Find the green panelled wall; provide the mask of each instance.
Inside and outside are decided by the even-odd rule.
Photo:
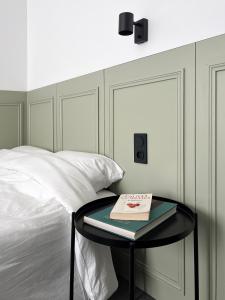
[[[26,127],[27,122],[27,143],[54,151],[69,149],[102,153],[116,160],[125,170],[125,178],[119,183],[111,188],[117,192],[151,192],[163,196],[171,197],[185,203],[199,212],[200,300],[222,300],[225,293],[223,281],[225,274],[225,265],[223,257],[225,252],[225,192],[224,188],[225,150],[225,120],[225,35],[185,46],[56,84],[38,89],[27,93],[27,115],[25,104],[26,93],[10,92],[0,92],[0,147],[11,147],[25,143]],[[137,250],[137,285],[159,300],[171,299],[176,300],[181,299],[194,300],[193,251],[193,241],[191,236],[184,241],[170,246],[145,251]],[[148,133],[148,165],[133,163],[133,133]],[[125,251],[114,251],[118,271],[124,276],[127,276],[128,257]]]
[[[151,191],[156,194],[174,198],[195,208],[195,44],[186,46],[84,76],[32,91],[28,93],[28,141],[31,145],[44,147],[53,151],[69,149],[103,153],[111,157],[119,163],[125,170],[125,178],[121,183],[112,187],[117,192],[144,192]],[[193,287],[192,238],[185,243],[181,242],[175,245],[150,251],[137,251],[137,264],[138,272],[137,281],[139,286],[158,299],[163,299],[168,295],[174,299],[191,299],[193,295]],[[133,160],[133,136],[135,132],[148,132],[148,143],[149,163],[145,165],[135,164]],[[120,266],[119,271],[126,268],[127,255],[123,252],[116,253]]]

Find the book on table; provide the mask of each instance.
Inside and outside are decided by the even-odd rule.
[[[146,221],[120,220],[116,220],[110,219],[110,214],[114,205],[111,205],[97,210],[84,216],[84,222],[88,224],[101,229],[130,239],[135,240],[139,238],[151,230],[165,221],[169,218],[176,213],[176,204],[174,203],[157,200],[153,200],[151,206],[151,212],[149,218],[150,219]]]
[[[149,214],[151,205],[152,198],[152,194],[121,194],[113,208],[110,214],[110,218],[112,219],[123,220],[146,220],[146,222],[149,218]]]

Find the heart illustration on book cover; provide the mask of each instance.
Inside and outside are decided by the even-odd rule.
[[[131,208],[135,208],[136,207],[141,205],[138,203],[127,203],[127,206]]]

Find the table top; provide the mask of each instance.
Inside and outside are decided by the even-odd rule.
[[[195,224],[195,213],[185,205],[176,201],[169,199],[156,196],[153,196],[153,200],[154,199],[162,201],[177,203],[177,210],[176,214],[172,216],[167,220],[144,235],[136,240],[131,240],[84,223],[83,220],[84,215],[94,211],[112,204],[116,202],[119,196],[113,196],[93,201],[83,206],[76,212],[75,217],[75,226],[77,231],[82,235],[88,239],[93,241],[104,245],[117,247],[122,248],[128,248],[132,247],[137,248],[149,248],[161,246],[171,244],[178,241],[183,239],[187,236],[194,230]]]

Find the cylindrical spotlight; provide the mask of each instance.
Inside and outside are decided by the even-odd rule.
[[[128,12],[124,12],[119,14],[119,29],[118,33],[121,35],[126,36],[133,34],[133,25],[135,28],[134,41],[136,44],[140,44],[146,42],[148,39],[148,20],[145,18],[143,18],[135,22],[134,21],[134,17],[133,13]]]
[[[119,15],[119,34],[125,36],[133,34],[134,17],[133,13],[128,12],[124,12]]]

